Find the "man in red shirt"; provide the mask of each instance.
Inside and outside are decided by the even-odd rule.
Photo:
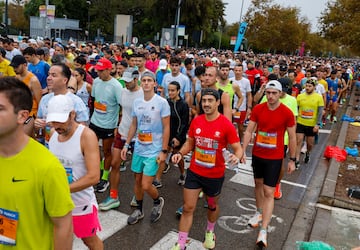
[[[262,220],[262,226],[260,230],[256,244],[263,247],[267,247],[267,226],[269,225],[274,205],[274,191],[279,177],[284,155],[284,135],[286,130],[289,135],[289,142],[290,160],[288,163],[288,173],[295,171],[296,138],[295,127],[295,119],[291,110],[279,101],[282,90],[282,86],[280,82],[273,80],[267,83],[265,89],[266,96],[268,100],[266,103],[259,104],[254,107],[251,114],[250,121],[244,135],[243,150],[245,152],[253,133],[256,132],[252,154],[252,165],[254,174],[256,203],[257,210],[254,216],[249,220],[248,224],[253,227],[257,227]],[[241,162],[245,162],[246,158],[245,153]]]
[[[254,96],[260,87],[260,76],[261,76],[259,71],[255,68],[253,63],[252,61],[248,61],[247,66],[248,69],[245,72],[250,82],[252,91],[252,95]]]
[[[206,88],[201,91],[201,101],[204,114],[196,117],[191,123],[188,134],[188,139],[178,153],[173,155],[172,160],[174,163],[178,163],[184,155],[190,151],[194,152],[188,169],[184,187],[184,202],[183,211],[179,225],[179,230],[178,241],[172,249],[185,249],[186,241],[192,224],[193,216],[201,189],[205,194],[208,202],[207,227],[203,246],[207,249],[213,249],[215,246],[215,240],[214,227],[219,214],[218,202],[224,178],[225,170],[225,161],[222,155],[222,149],[227,147],[229,143],[234,151],[234,154],[230,154],[229,159],[229,164],[236,164],[243,155],[243,153],[237,133],[231,122],[223,115],[219,113],[218,108],[220,104],[220,97],[218,91],[214,89]]]

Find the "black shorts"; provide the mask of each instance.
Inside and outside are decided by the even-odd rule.
[[[201,188],[202,190],[207,196],[211,197],[215,197],[219,195],[220,195],[222,187],[224,181],[224,177],[218,178],[210,178],[201,176],[196,174],[190,170],[188,169],[186,173],[186,177],[184,187],[188,189],[197,189]]]
[[[101,139],[115,138],[114,137],[114,130],[116,129],[107,129],[101,128],[91,123],[90,122],[89,128],[93,130],[98,138]]]
[[[264,184],[271,187],[275,187],[278,181],[282,165],[282,163],[283,159],[276,160],[266,159],[260,158],[253,155],[252,158],[252,165],[255,179],[262,179],[264,180]]]
[[[297,124],[296,129],[296,133],[303,134],[306,136],[311,137],[311,136],[315,136],[316,133],[313,130],[314,127],[302,125],[303,124]]]

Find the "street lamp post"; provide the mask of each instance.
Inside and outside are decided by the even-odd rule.
[[[90,9],[91,1],[86,1],[86,2],[88,5],[88,32],[87,39],[90,40]]]
[[[175,32],[175,48],[179,47],[178,46],[178,28],[180,20],[180,12],[181,4],[182,0],[178,0],[178,4],[176,13],[176,17]]]
[[[6,0],[5,3],[5,34],[8,35],[8,0]]]

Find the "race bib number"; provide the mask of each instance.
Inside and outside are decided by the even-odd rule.
[[[236,111],[233,116],[235,119],[240,119],[241,113],[240,111]]]
[[[98,101],[95,101],[94,104],[94,109],[97,113],[106,114],[107,112],[107,105],[106,103],[102,103]]]
[[[301,113],[301,117],[304,119],[312,119],[314,116],[314,110],[310,110],[312,109],[308,110],[302,110]]]
[[[197,147],[196,146],[195,153],[195,162],[199,165],[208,168],[212,168],[215,166],[216,158],[216,150],[204,150]]]
[[[143,144],[151,144],[153,140],[152,136],[152,132],[148,130],[142,130],[144,131],[139,131],[138,136],[139,142]]]
[[[260,147],[273,149],[276,148],[277,144],[277,133],[273,133],[263,132],[259,131],[257,135],[256,144]]]
[[[9,245],[16,245],[16,236],[17,228],[19,217],[19,213],[17,212],[4,209],[0,209],[0,244]]]
[[[73,172],[72,168],[68,167],[65,167],[67,177],[69,184],[73,182]]]

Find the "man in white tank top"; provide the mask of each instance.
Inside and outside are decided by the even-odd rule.
[[[92,130],[85,126],[76,122],[75,119],[76,114],[74,110],[74,105],[71,99],[66,95],[56,95],[48,102],[48,114],[46,120],[47,123],[51,123],[52,130],[50,134],[49,149],[60,161],[66,170],[71,194],[75,207],[72,212],[73,220],[74,234],[79,238],[81,238],[86,246],[91,249],[103,249],[103,243],[97,235],[96,232],[101,229],[97,212],[98,206],[93,187],[98,182],[99,174],[98,167],[100,163],[100,157],[97,138],[95,134]]]

